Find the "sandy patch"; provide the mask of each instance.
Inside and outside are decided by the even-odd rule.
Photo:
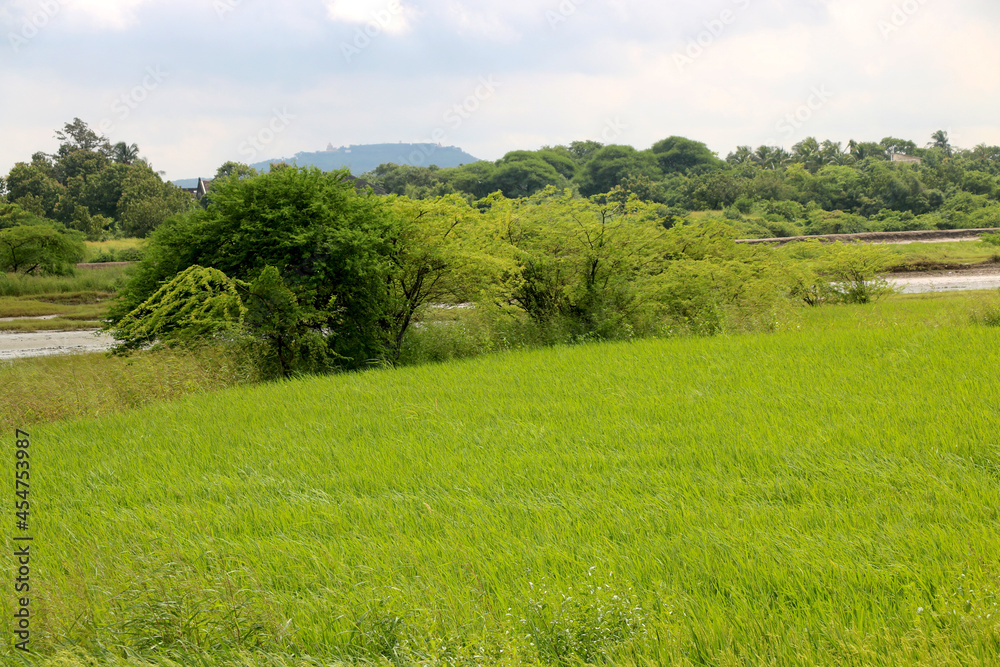
[[[103,351],[109,349],[114,342],[112,337],[106,334],[101,334],[95,330],[83,331],[52,331],[17,333],[0,333],[0,359],[10,359],[45,355]]]
[[[1000,288],[1000,265],[987,265],[959,271],[941,271],[902,273],[893,274],[887,278],[890,283],[902,289],[903,293],[909,294],[948,291],[960,291],[990,289]]]

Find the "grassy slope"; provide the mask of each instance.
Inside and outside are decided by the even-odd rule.
[[[972,664],[987,662],[1000,650],[999,450],[997,432],[1000,379],[995,369],[1000,330],[993,328],[890,326],[873,330],[828,326],[825,330],[752,337],[641,342],[510,354],[464,362],[231,391],[96,421],[57,424],[33,430],[38,584],[36,649],[63,643],[142,646],[147,640],[169,645],[249,634],[271,649],[346,658],[473,656],[471,662],[551,661],[560,653],[589,659],[606,650],[618,663],[733,664]],[[2,617],[11,619],[10,596],[3,597]]]

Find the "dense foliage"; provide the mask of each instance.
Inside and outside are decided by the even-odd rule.
[[[61,224],[47,220],[25,210],[16,204],[0,203],[0,272],[41,275],[46,274],[64,274],[70,271],[73,265],[82,259],[84,252],[82,234],[67,229]]]
[[[251,350],[266,377],[344,369],[400,360],[407,334],[437,304],[472,305],[494,341],[516,338],[546,344],[587,340],[773,329],[791,303],[870,300],[882,294],[875,277],[885,266],[881,249],[817,248],[806,265],[767,245],[736,244],[737,229],[726,221],[676,222],[661,207],[620,190],[587,198],[551,186],[529,197],[508,198],[497,192],[473,204],[454,194],[421,201],[398,195],[382,197],[358,190],[345,172],[326,174],[314,169],[287,167],[219,179],[206,206],[172,218],[156,230],[111,315],[112,327],[124,348],[160,343],[190,342],[190,338],[238,340]]]
[[[385,164],[365,176],[389,192],[419,199],[457,192],[472,201],[498,190],[508,197],[531,196],[548,186],[571,187],[585,197],[618,189],[664,206],[682,217],[691,211],[723,210],[744,237],[760,237],[876,231],[1000,227],[1000,147],[980,145],[968,151],[952,148],[945,132],[936,132],[927,148],[919,148],[914,142],[887,136],[879,143],[850,141],[847,145],[807,138],[788,151],[777,147],[739,147],[722,161],[700,142],[673,136],[641,151],[630,146],[580,142],[532,151],[517,150],[494,162],[480,162],[449,169]],[[921,159],[920,164],[894,161],[892,155]]]
[[[291,290],[296,308],[288,312],[288,326],[301,327],[329,342],[329,353],[355,366],[385,356],[392,337],[388,280],[393,239],[398,235],[398,224],[379,197],[359,194],[343,173],[325,174],[314,169],[277,169],[266,175],[226,179],[214,189],[210,205],[173,218],[156,230],[112,317],[119,325],[132,310],[143,305],[165,282],[194,265],[215,269],[231,280],[258,281],[269,266],[275,269],[266,279],[272,291]]]
[[[145,160],[139,157],[137,145],[122,142],[112,145],[94,132],[81,119],[76,119],[55,134],[61,145],[54,154],[35,152],[29,162],[18,162],[0,184],[0,195],[4,194],[7,201],[34,215],[62,223],[94,240],[116,234],[135,237],[145,236],[172,214],[193,207],[193,199],[177,187],[164,182]]]

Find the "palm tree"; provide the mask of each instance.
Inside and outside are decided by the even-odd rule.
[[[788,164],[790,160],[790,154],[782,148],[769,146],[760,146],[753,154],[753,161],[763,168],[768,169],[775,170]]]
[[[927,146],[933,148],[941,148],[950,158],[953,153],[949,140],[947,131],[939,130],[932,134],[932,142]]]
[[[129,145],[124,142],[119,142],[112,147],[112,158],[115,162],[123,164],[130,165],[138,159],[139,149],[135,143]]]
[[[793,146],[793,157],[795,162],[802,163],[808,171],[814,172],[823,164],[823,160],[819,143],[814,137],[808,137]]]
[[[748,164],[752,164],[754,161],[754,154],[752,148],[749,146],[738,146],[735,152],[728,155],[726,161],[733,165]]]
[[[850,151],[846,152],[842,150],[840,142],[834,142],[827,140],[822,142],[820,151],[823,162],[828,165],[848,165],[854,163],[854,158]]]

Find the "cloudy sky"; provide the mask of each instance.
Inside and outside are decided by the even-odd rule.
[[[170,178],[209,176],[227,159],[251,162],[346,144],[433,141],[461,147],[481,159],[496,159],[508,151],[588,139],[646,148],[661,138],[678,134],[702,141],[723,157],[740,144],[790,146],[802,138],[876,140],[891,135],[925,144],[936,129],[949,130],[953,145],[1000,144],[1000,39],[1000,2],[987,0],[484,0],[0,0],[0,175],[36,151],[55,151],[54,130],[78,116],[112,140],[139,144],[142,155]]]

